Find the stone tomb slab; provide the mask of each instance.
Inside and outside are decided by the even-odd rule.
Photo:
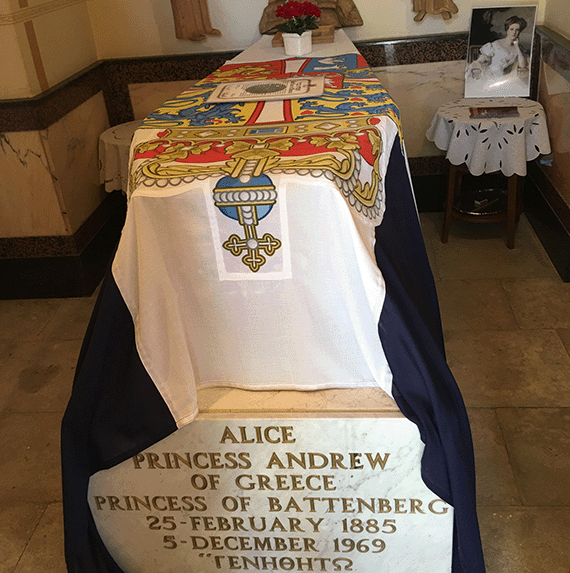
[[[266,417],[207,408],[198,419],[141,453],[111,469],[94,474],[90,482],[89,503],[103,541],[125,573],[177,572],[214,573],[237,571],[334,571],[408,573],[450,573],[451,565],[453,510],[425,486],[420,476],[420,460],[424,448],[415,425],[397,412],[326,412],[273,412]]]

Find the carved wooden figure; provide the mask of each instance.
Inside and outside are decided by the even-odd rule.
[[[452,15],[457,13],[458,9],[453,0],[413,0],[413,11],[417,13],[413,20],[420,23],[424,18],[426,14],[435,15],[441,15],[444,20],[448,20],[451,19]]]
[[[207,0],[171,0],[172,9],[174,18],[176,39],[186,39],[194,41],[201,41],[205,40],[207,35],[214,36],[221,36],[221,32],[211,26]]]

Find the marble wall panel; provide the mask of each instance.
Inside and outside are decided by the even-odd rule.
[[[159,82],[139,83],[133,83],[128,86],[135,119],[143,119],[166,101],[175,97],[196,83],[197,80],[184,80],[182,81]]]
[[[453,99],[463,97],[464,89],[464,78],[465,60],[458,61],[426,63],[372,68],[376,75],[397,104],[400,110],[406,149],[409,157],[421,157],[438,156],[443,154],[434,144],[426,139],[425,134],[437,109],[443,104]]]
[[[43,132],[51,168],[59,184],[64,208],[69,221],[71,233],[74,233],[99,205],[105,197],[105,193],[100,189],[98,163],[98,145],[99,135],[109,127],[103,94],[99,92],[87,100],[78,107],[53,124]]]
[[[69,234],[69,223],[63,211],[59,187],[47,157],[42,132],[34,131],[1,133],[0,136],[0,208],[0,237],[21,237]]]
[[[552,163],[542,162],[542,169],[567,205],[570,206],[570,82],[547,64],[543,62],[541,68],[539,91],[539,100],[545,109],[547,117],[552,150]]]

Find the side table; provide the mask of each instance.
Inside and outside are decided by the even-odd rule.
[[[117,125],[108,129],[100,135],[99,142],[99,163],[100,183],[104,184],[106,192],[111,192],[115,190],[121,190],[126,194],[127,188],[129,155],[131,142],[136,130],[141,125],[142,119],[129,122]]]
[[[446,157],[450,164],[442,237],[442,242],[447,242],[452,218],[476,222],[504,222],[507,226],[507,246],[514,249],[514,239],[517,223],[523,209],[520,188],[520,177],[527,174],[527,163],[542,154],[551,153],[545,112],[540,103],[522,98],[469,98],[455,100],[445,104],[438,109],[426,134],[427,138],[435,143],[438,148],[446,151]],[[506,211],[485,215],[463,213],[453,207],[456,199],[460,192],[462,179],[465,172],[478,176],[484,174],[501,173],[508,178],[507,205]],[[481,108],[486,107],[517,107],[517,116],[484,116],[471,117],[470,108]]]

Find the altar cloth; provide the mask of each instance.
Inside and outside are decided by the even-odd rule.
[[[180,427],[197,416],[197,388],[220,385],[262,390],[304,390],[378,386],[391,395],[391,374],[376,332],[385,291],[382,275],[373,260],[374,228],[381,222],[384,210],[384,182],[391,150],[398,132],[397,108],[358,54],[345,54],[322,62],[313,58],[226,65],[150,115],[135,134],[131,156],[130,200],[127,218],[113,266],[113,275],[134,320],[137,346],[142,361]],[[206,97],[221,83],[252,77],[274,81],[301,72],[306,76],[325,73],[327,89],[322,96],[286,101],[209,104]]]

